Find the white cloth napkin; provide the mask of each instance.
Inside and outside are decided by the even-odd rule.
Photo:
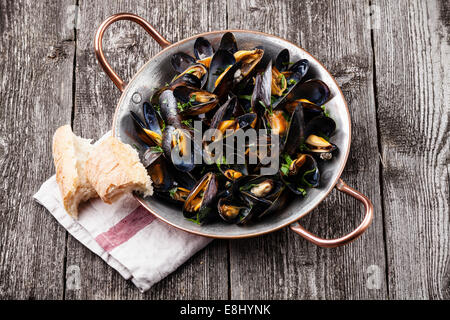
[[[126,195],[111,205],[105,204],[99,199],[93,199],[80,206],[78,221],[67,214],[63,206],[60,192],[54,175],[44,183],[33,197],[45,207],[68,232],[122,275],[125,279],[129,279],[143,292],[149,289],[156,283],[174,271],[198,251],[206,246],[212,239],[194,235],[175,228],[159,220],[144,208],[130,195]]]

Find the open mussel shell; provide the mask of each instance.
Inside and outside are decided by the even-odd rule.
[[[187,104],[181,113],[182,116],[190,116],[203,114],[208,112],[215,108],[219,101],[217,96],[207,91],[201,90],[196,88],[184,86],[180,86],[174,89],[173,94],[178,101],[182,104]]]
[[[234,153],[227,157],[224,156],[224,160],[217,164],[219,170],[227,180],[233,182],[239,179],[244,176],[249,175],[244,155],[234,154]]]
[[[152,115],[148,113],[145,117],[149,119],[150,126],[146,123],[134,112],[130,110],[130,114],[132,118],[136,132],[140,140],[144,142],[147,146],[161,145],[162,137],[161,132],[156,114]],[[154,111],[150,105],[147,112],[150,113],[150,109]],[[154,115],[155,119],[151,119]],[[145,107],[144,110],[147,110]]]
[[[324,114],[324,110],[319,106],[314,104],[306,99],[296,99],[298,100],[291,101],[287,103],[286,103],[285,107],[284,107],[286,111],[292,113],[296,106],[300,104],[302,106],[305,120],[305,123],[307,123],[312,119],[318,116],[320,116]]]
[[[267,123],[267,127],[269,127],[271,131],[271,133],[277,135],[281,138],[285,137],[287,135],[289,128],[289,122],[288,115],[282,110],[276,110],[272,112],[266,112],[265,114],[265,118]]]
[[[243,50],[237,51],[234,55],[236,62],[241,62],[240,74],[236,75],[236,82],[240,82],[252,72],[261,60],[264,54],[264,49],[256,48],[252,50]]]
[[[171,125],[167,125],[163,133],[162,140],[162,147],[165,157],[170,160],[176,169],[183,172],[189,172],[193,170],[195,166],[194,158],[196,153],[201,153],[201,149],[195,144],[189,131],[180,127],[175,127]]]
[[[213,56],[210,65],[208,76],[208,81],[206,86],[206,90],[212,93],[226,73],[236,62],[235,58],[233,54],[227,50],[219,49]]]
[[[173,169],[173,167],[168,167],[172,174],[172,178],[170,187],[165,190],[155,189],[154,194],[158,197],[167,200],[176,204],[183,204],[196,184],[196,180],[188,173],[178,171]]]
[[[269,176],[259,175],[249,175],[243,177],[237,181],[233,186],[234,190],[233,192],[241,195],[241,196],[249,198],[255,201],[264,201],[262,202],[273,201],[283,190],[283,184],[280,179],[278,175]]]
[[[289,155],[293,155],[304,141],[305,139],[305,125],[304,120],[303,109],[301,105],[297,105],[295,109],[290,118],[289,128],[287,134],[285,142],[283,146],[283,152]]]
[[[185,53],[181,52],[177,53],[175,53],[171,58],[171,64],[173,68],[177,73],[181,73],[185,71],[191,65],[196,63],[196,60],[191,56]]]
[[[197,59],[200,60],[213,56],[214,52],[214,49],[211,44],[207,39],[203,37],[198,37],[200,38],[197,38],[194,44],[194,54]]]
[[[215,173],[209,172],[202,177],[194,187],[191,191],[185,202],[183,206],[183,215],[187,218],[192,218],[196,219],[200,224],[208,220],[213,212],[215,202],[218,191],[218,184]]]
[[[322,81],[317,79],[313,79],[305,82],[299,85],[296,89],[296,96],[302,99],[305,99],[316,105],[321,106],[329,100],[331,95],[329,87]]]
[[[303,196],[306,188],[315,188],[319,186],[320,182],[320,174],[318,166],[316,161],[312,155],[306,154],[298,154],[296,158],[290,159],[291,163],[287,164],[285,170],[281,172],[281,179],[285,184],[288,188],[291,191],[295,194]]]
[[[219,47],[219,50],[225,50],[233,54],[238,51],[237,41],[236,40],[233,34],[234,33],[228,32],[222,36]]]
[[[174,88],[178,86],[176,82],[175,81],[179,78],[183,76],[183,75],[190,74],[194,76],[199,79],[200,83],[200,86],[195,85],[195,87],[204,87],[208,79],[208,70],[206,66],[200,63],[196,63],[191,65],[179,75],[175,77],[170,86],[172,88]]]
[[[332,137],[336,129],[336,125],[335,121],[331,118],[324,115],[320,115],[312,119],[307,123],[305,132],[306,136],[309,136],[310,134],[323,135],[327,137]]]
[[[255,84],[251,99],[251,109],[259,115],[262,116],[271,105],[271,95],[272,73],[272,63],[270,60],[263,73],[257,73],[255,80]]]
[[[226,101],[227,97],[230,92],[239,81],[242,80],[240,68],[241,68],[242,62],[237,62],[223,74],[222,74],[220,78],[217,82],[217,86],[214,88],[213,93],[217,95],[220,101],[222,102]]]
[[[152,148],[148,148],[144,153],[142,162],[146,168],[147,172],[151,179],[154,190],[160,192],[167,192],[172,186],[174,182],[172,174],[169,169],[169,165],[166,159],[161,151],[156,150]]]
[[[290,57],[289,50],[287,49],[283,49],[282,52],[281,50],[275,60],[275,66],[277,69],[277,70],[281,72],[286,71],[288,70],[290,62]]]
[[[162,117],[165,122],[170,125],[177,127],[181,127],[181,117],[178,113],[177,101],[173,93],[173,91],[169,90],[165,90],[160,94],[159,99],[159,103]]]
[[[331,160],[334,153],[338,150],[337,146],[330,142],[326,139],[323,137],[312,134],[307,137],[307,138],[305,142],[309,152],[319,157],[319,159],[324,160]]]
[[[253,205],[250,201],[246,201],[236,198],[231,195],[227,197],[223,197],[218,200],[217,209],[220,217],[225,221],[229,223],[239,224],[243,224],[250,220],[252,213],[252,209]]]
[[[181,86],[186,86],[198,88],[202,87],[202,84],[199,78],[198,78],[192,74],[188,73],[185,73],[175,78],[174,79],[171,83],[166,85],[162,87],[158,90],[153,93],[150,99],[151,104],[154,105],[158,105],[159,103],[159,98],[162,92],[169,90],[173,91],[176,87]]]
[[[273,109],[274,109],[285,104],[285,102],[293,98],[297,91],[299,84],[307,72],[309,68],[309,61],[305,59],[302,59],[293,64],[288,70],[283,72],[281,77],[284,76],[283,82],[283,90],[281,95],[274,95],[274,99],[272,101],[272,105]],[[274,74],[278,74],[276,69]]]
[[[239,104],[236,96],[234,96],[229,99],[221,106],[217,110],[211,120],[210,124],[210,128],[217,129],[223,132],[227,129],[234,126],[235,118],[243,114],[243,111]]]

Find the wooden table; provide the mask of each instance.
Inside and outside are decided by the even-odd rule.
[[[445,0],[380,0],[236,1],[232,0],[198,1],[191,0],[153,1],[61,1],[1,0],[0,5],[0,207],[0,298],[43,299],[177,299],[181,298],[212,299],[450,299],[449,145],[450,3]],[[111,127],[113,112],[120,94],[98,65],[94,56],[93,41],[95,30],[106,17],[117,12],[133,12],[147,19],[170,41],[176,41],[205,31],[227,29],[250,29],[278,35],[300,45],[324,63],[340,84],[350,107],[353,131],[351,154],[342,178],[350,185],[365,193],[373,201],[375,212],[373,224],[363,237],[345,247],[334,249],[318,248],[286,229],[263,237],[237,241],[216,240],[144,295],[67,233],[32,197],[42,182],[54,173],[51,155],[51,139],[56,128],[70,122],[75,132],[84,137],[97,139]],[[128,22],[120,22],[108,30],[104,43],[107,56],[123,78],[128,79],[160,49],[140,28]],[[361,221],[361,209],[358,203],[337,192],[333,192],[312,214],[301,220],[303,225],[323,237],[336,237],[350,231]],[[81,272],[81,289],[66,285],[66,279],[75,268]]]

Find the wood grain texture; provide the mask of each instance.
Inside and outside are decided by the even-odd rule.
[[[30,1],[0,1],[0,178],[0,299],[61,299],[63,295],[63,284],[65,245],[65,231],[44,209],[31,198],[42,182],[54,173],[51,152],[52,135],[58,126],[70,121],[72,105],[72,78],[74,47],[73,31],[70,27],[70,13],[65,10],[72,2],[62,0],[50,6],[42,2]]]
[[[98,138],[111,128],[114,110],[120,97],[120,93],[103,71],[96,61],[93,49],[93,40],[96,29],[107,16],[120,12],[130,12],[140,15],[154,25],[157,30],[170,41],[176,41],[208,30],[225,29],[226,18],[225,1],[150,1],[144,3],[140,1],[80,1],[81,22],[77,34],[76,97],[74,115],[74,131],[85,137]],[[227,241],[216,241],[196,255],[174,273],[162,281],[145,294],[140,294],[133,284],[124,280],[98,257],[91,253],[74,239],[69,236],[67,265],[80,265],[83,286],[81,290],[67,291],[66,298],[71,299],[87,298],[130,299],[223,299],[228,297],[227,248]],[[129,80],[142,65],[155,54],[160,51],[160,47],[139,27],[128,22],[120,22],[108,28],[104,41],[105,54],[114,68],[125,81]]]
[[[383,160],[383,187],[389,270],[389,290],[391,298],[398,299],[450,299],[450,232],[449,209],[449,146],[448,103],[450,96],[450,77],[449,12],[448,1],[377,1],[373,3],[379,12],[379,28],[374,29],[374,38],[376,65],[378,101],[378,114]]]
[[[370,31],[366,24],[365,10],[369,5],[368,1],[270,1],[259,0],[242,2],[229,1],[228,18],[229,28],[250,29],[278,35],[300,45],[320,60],[337,79],[349,104],[352,121],[352,146],[349,159],[342,177],[350,185],[365,193],[374,203],[375,217],[372,225],[362,237],[348,246],[331,250],[318,248],[286,229],[260,238],[231,242],[231,289],[232,299],[370,299],[387,297],[383,227],[379,182],[379,163],[373,82],[372,53]],[[300,222],[311,231],[326,238],[337,237],[349,232],[360,223],[362,212],[358,203],[335,191],[315,210]],[[379,289],[371,289],[367,284],[371,276],[379,278]]]

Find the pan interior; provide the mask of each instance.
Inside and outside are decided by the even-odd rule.
[[[315,78],[321,79],[329,86],[333,98],[325,105],[337,126],[336,132],[331,141],[339,147],[339,152],[334,159],[321,169],[321,187],[316,189],[309,189],[308,194],[304,199],[292,199],[284,209],[261,220],[245,226],[234,225],[219,221],[214,223],[200,226],[184,218],[180,208],[152,197],[139,198],[145,207],[159,218],[176,227],[190,232],[216,238],[237,238],[254,236],[270,232],[292,223],[305,215],[320,203],[334,187],[345,165],[350,147],[350,121],[349,114],[344,97],[333,78],[319,62],[304,50],[285,40],[267,34],[233,30],[239,49],[249,49],[259,46],[264,46],[266,62],[270,58],[274,59],[281,49],[288,48],[293,62],[304,58],[309,60],[311,64],[310,72],[313,72]],[[217,48],[224,31],[199,35],[176,43],[165,49],[145,64],[133,78],[122,95],[115,114],[114,125],[114,135],[125,143],[138,146],[141,151],[145,149],[135,134],[132,119],[128,116],[130,109],[142,116],[142,103],[150,98],[153,92],[172,79],[175,74],[170,63],[171,56],[177,52],[185,52],[193,56],[193,46],[196,38],[202,36],[206,38]]]

